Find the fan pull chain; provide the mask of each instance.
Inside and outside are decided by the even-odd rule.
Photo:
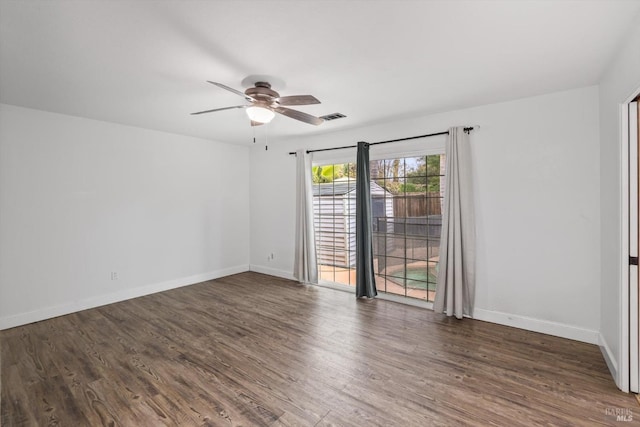
[[[265,127],[265,151],[269,150],[268,149],[268,134],[269,124],[266,124]]]

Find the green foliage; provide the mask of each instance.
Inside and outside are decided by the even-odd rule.
[[[411,179],[411,184],[419,184],[426,185],[428,192],[440,192],[440,181],[438,177],[440,174],[440,155],[431,155],[424,158],[419,158],[417,166],[414,170],[407,171],[407,177]],[[420,192],[425,190],[416,190]],[[407,192],[411,192],[408,189]]]
[[[379,186],[380,185],[385,187],[384,188],[392,194],[396,195],[402,193],[402,186],[403,185],[398,182],[388,181],[383,181],[382,180],[378,181]]]
[[[355,179],[356,177],[356,164],[354,163],[345,163],[347,164],[343,164],[343,176],[350,177],[348,178]]]
[[[425,187],[427,187],[423,184],[409,183],[402,183],[400,187],[400,192],[407,193],[424,193],[425,191]]]
[[[426,184],[415,183],[409,182],[398,182],[378,180],[376,182],[381,186],[386,184],[385,189],[391,193],[395,195],[401,195],[405,193],[425,193],[426,189]]]
[[[316,166],[312,167],[313,183],[328,183],[340,178],[345,175],[345,166],[347,165],[341,164],[332,165]]]
[[[376,160],[370,162],[371,177],[380,185],[385,187],[387,191],[397,195],[404,193],[431,192],[440,192],[440,155],[430,155],[423,157],[418,157],[415,161],[416,166],[410,168],[408,160],[405,165],[404,159]],[[340,164],[318,166],[314,166],[312,170],[314,183],[329,183],[341,178],[348,177],[352,179],[356,179],[356,163],[344,163]],[[401,178],[404,173],[405,179]],[[387,178],[383,182],[382,178]],[[403,171],[406,166],[407,170]]]

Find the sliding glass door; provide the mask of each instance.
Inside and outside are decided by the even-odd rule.
[[[374,260],[378,291],[429,301],[434,299],[437,273],[444,181],[444,154],[429,155],[375,160],[370,161]],[[355,183],[357,178],[355,163],[315,165],[313,169],[314,216],[320,280],[355,286]]]

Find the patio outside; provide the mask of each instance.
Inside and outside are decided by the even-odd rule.
[[[374,259],[374,268],[377,291],[429,301],[433,301],[435,297],[435,286],[437,274],[437,265],[438,259],[437,248],[424,247],[414,251],[414,256],[419,257],[418,251],[428,253],[436,254],[425,261],[421,260],[405,263],[401,263],[404,250],[397,248],[391,253],[387,254],[386,261],[393,259],[398,261],[381,270],[381,264],[378,258]],[[355,287],[356,279],[356,268],[319,264],[319,279]]]

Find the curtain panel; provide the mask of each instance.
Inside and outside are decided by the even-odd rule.
[[[462,127],[449,128],[445,152],[446,156],[445,189],[438,271],[434,311],[446,314],[460,319],[465,315],[472,317],[475,294],[475,228],[469,136]]]
[[[372,206],[371,208],[369,157],[369,144],[362,142],[358,142],[357,149],[356,180],[356,298],[365,297],[372,298],[377,295],[373,258],[373,251]]]
[[[312,182],[312,154],[307,154],[305,150],[298,150],[296,153],[296,215],[294,261],[294,276],[300,283],[318,283],[318,272],[315,239]]]

